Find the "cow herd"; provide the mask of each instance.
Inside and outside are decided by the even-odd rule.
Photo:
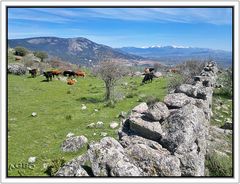
[[[86,75],[87,74],[83,71],[75,71],[77,72],[70,70],[66,70],[62,72],[61,71],[56,69],[57,70],[53,70],[47,71],[42,72],[42,75],[46,77],[46,80],[47,82],[52,81],[52,80],[55,76],[59,78],[59,75],[62,75],[68,78],[67,83],[69,85],[73,85],[77,81],[72,78],[79,77],[85,77]],[[144,84],[148,82],[152,82],[153,78],[155,77],[154,72],[154,68],[145,68],[143,73],[144,77],[142,81],[142,84]],[[29,69],[29,72],[33,78],[37,76],[37,69]]]
[[[46,80],[47,82],[52,81],[52,80],[55,76],[59,78],[59,75],[62,75],[68,78],[67,83],[67,84],[71,85],[75,84],[76,80],[75,80],[71,78],[80,77],[85,77],[86,75],[86,73],[82,71],[76,71],[76,72],[71,70],[67,70],[62,72],[59,70],[49,70],[51,71],[46,71],[42,72],[42,75],[46,77]],[[29,74],[31,74],[31,77],[35,78],[37,75],[37,69],[29,69]]]

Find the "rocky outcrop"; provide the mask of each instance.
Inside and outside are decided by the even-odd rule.
[[[205,157],[207,150],[207,144],[212,144],[206,140],[209,136],[209,123],[211,115],[212,99],[213,88],[216,80],[217,67],[214,62],[208,62],[199,76],[195,76],[193,84],[183,84],[171,94],[167,95],[164,99],[164,102],[158,102],[148,105],[145,103],[141,103],[132,110],[129,116],[125,117],[119,130],[119,141],[110,137],[106,137],[95,143],[90,143],[87,154],[89,159],[91,170],[94,176],[204,176],[205,166]],[[87,173],[80,169],[82,176]]]
[[[75,137],[70,137],[65,140],[62,144],[61,146],[61,150],[64,152],[72,152],[77,151],[83,147],[85,143],[86,144],[88,141],[88,139],[84,136],[77,136]]]
[[[27,68],[22,64],[16,63],[12,63],[14,64],[8,64],[8,73],[18,75],[22,75],[26,74],[27,70]]]

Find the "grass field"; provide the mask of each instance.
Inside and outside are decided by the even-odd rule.
[[[45,77],[39,76],[36,78],[31,78],[28,76],[22,76],[8,75],[8,164],[9,168],[8,173],[9,176],[46,176],[43,165],[50,162],[53,159],[57,159],[63,157],[67,161],[85,152],[86,146],[78,152],[70,153],[65,153],[61,152],[60,147],[61,143],[65,140],[68,133],[72,132],[76,135],[84,135],[88,138],[89,142],[101,139],[100,132],[107,132],[109,136],[117,138],[117,129],[111,129],[109,125],[111,121],[119,121],[118,116],[121,111],[128,112],[141,101],[144,96],[154,96],[162,100],[166,94],[167,78],[156,79],[151,83],[141,86],[140,85],[142,77],[133,77],[135,78],[126,77],[120,81],[115,91],[117,94],[126,96],[127,97],[117,102],[114,107],[108,107],[104,101],[104,94],[105,90],[104,83],[98,78],[92,76],[88,76],[84,79],[80,77],[76,85],[70,86],[63,82],[55,79],[51,82],[42,82]],[[27,164],[29,156],[36,156],[37,160],[33,169],[18,167],[17,169],[17,164]],[[97,122],[98,121],[104,122],[104,127],[101,129],[92,129],[86,128],[88,124]],[[87,106],[87,110],[81,110],[82,104]],[[32,111],[37,113],[36,117],[31,117]],[[96,113],[94,109],[100,110]]]

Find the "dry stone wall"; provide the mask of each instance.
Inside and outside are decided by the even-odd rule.
[[[84,155],[67,163],[58,171],[57,176],[93,176],[204,176],[205,167],[206,139],[208,135],[211,113],[213,88],[215,84],[218,70],[215,62],[210,62],[205,65],[203,70],[199,76],[194,77],[194,82],[191,84],[183,84],[174,91],[174,93],[169,94],[165,97],[163,102],[157,102],[148,106],[146,103],[142,103],[135,107],[127,118],[123,121],[122,126],[119,131],[119,142],[111,137],[106,137],[98,142],[89,144],[88,152]],[[90,162],[91,172],[84,172],[84,167],[86,161]]]

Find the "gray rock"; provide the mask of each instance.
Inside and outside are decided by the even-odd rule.
[[[175,91],[175,93],[183,93],[190,97],[197,98],[201,99],[206,100],[209,95],[210,91],[206,87],[202,86],[195,86],[188,84],[183,84],[179,86]]]
[[[154,76],[158,78],[163,76],[161,72],[156,72],[155,71]]]
[[[142,116],[136,117],[130,117],[128,121],[129,123],[129,130],[130,130],[135,134],[143,137],[149,139],[157,141],[161,138],[162,131],[160,123],[158,121],[154,121],[150,122],[145,119],[146,118],[143,114]]]
[[[189,97],[183,93],[175,93],[171,94],[168,94],[166,97],[165,95],[164,102],[168,107],[173,108],[179,108],[183,107],[183,106],[188,104],[192,102],[193,100],[194,99]]]
[[[120,125],[116,122],[111,122],[110,124],[110,128],[114,129],[118,127]]]
[[[23,64],[17,63],[13,63],[15,64],[8,64],[8,73],[18,75],[22,75],[26,74],[27,70],[27,69]]]
[[[91,166],[94,176],[142,176],[143,174],[142,170],[133,164],[130,159],[126,154],[123,148],[119,142],[114,139],[110,137],[106,137],[102,139],[101,138],[100,142],[91,144],[89,146],[88,153],[91,164]]]
[[[83,155],[82,155],[64,164],[63,167],[60,168],[56,174],[56,176],[89,176],[87,172],[84,170],[82,166],[86,163],[87,159],[88,161],[89,159],[87,154]]]
[[[132,109],[132,112],[143,113],[147,111],[148,109],[148,107],[146,103],[144,102],[142,103],[141,103]]]
[[[170,152],[165,149],[159,150],[154,149],[144,144],[133,144],[135,145],[131,145],[125,149],[128,155],[134,160],[134,164],[136,165],[144,171],[144,176],[181,176],[180,166],[180,162],[178,158],[174,156],[171,155]]]
[[[159,121],[164,119],[168,117],[170,113],[167,107],[164,103],[160,102],[157,102],[153,104],[149,106],[149,107],[146,113],[145,113],[147,117],[154,121]]]
[[[83,147],[85,143],[86,144],[88,141],[88,139],[84,136],[77,136],[75,137],[70,137],[65,140],[62,144],[61,146],[61,150],[64,152],[72,152],[77,151]]]
[[[195,105],[189,104],[170,115],[168,119],[162,123],[162,135],[161,144],[165,147],[180,159],[181,163],[182,163],[181,168],[182,175],[187,176],[204,176],[204,157],[206,150],[206,145],[205,138],[207,131],[208,122],[205,118],[203,110],[198,108]]]
[[[161,145],[158,142],[147,139],[136,135],[131,135],[133,136],[125,136],[121,137],[120,142],[121,145],[125,148],[131,146],[135,144],[143,144],[148,146],[153,149],[157,150],[161,150],[163,149]]]

